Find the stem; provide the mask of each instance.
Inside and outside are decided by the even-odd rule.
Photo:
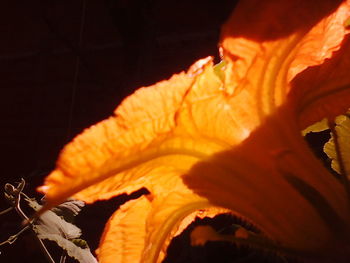
[[[17,239],[19,235],[23,233],[23,232],[29,228],[29,226],[24,226],[26,227],[22,228],[19,232],[14,235],[11,236],[6,240],[0,243],[0,246],[4,245],[8,243],[9,244],[13,244]]]
[[[0,212],[0,215],[6,214],[6,213],[10,212],[13,208],[14,207],[10,207]]]
[[[66,255],[65,250],[61,256],[60,261],[59,263],[65,263],[66,259]]]
[[[30,227],[31,230],[39,244],[40,247],[45,256],[50,263],[55,263],[49,252],[43,242],[36,234],[33,228],[33,224],[32,222],[27,219],[29,219],[27,215],[23,212],[20,206],[21,196],[22,191],[24,187],[24,181],[22,178],[22,181],[20,185],[16,188],[19,190],[14,196],[15,200],[15,202],[13,205],[13,206],[18,214],[29,223],[19,232],[23,231],[22,230]]]
[[[34,231],[33,229],[32,231],[34,234],[37,240],[38,241],[42,251],[47,259],[50,263],[55,263],[55,262],[51,256],[51,255],[44,244],[42,240],[38,237]]]

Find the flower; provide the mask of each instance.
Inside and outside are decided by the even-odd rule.
[[[342,262],[349,258],[350,230],[349,187],[332,176],[313,155],[302,138],[300,130],[325,117],[331,119],[346,110],[350,104],[350,78],[347,70],[350,66],[350,46],[347,23],[350,13],[350,1],[330,1],[274,0],[268,1],[242,0],[224,26],[220,46],[225,63],[214,66],[210,57],[198,61],[188,70],[147,88],[141,88],[124,100],[111,117],[86,130],[65,147],[60,156],[56,168],[46,179],[40,190],[46,194],[48,203],[42,211],[56,205],[71,196],[89,203],[146,187],[151,194],[128,202],[115,212],[106,226],[98,252],[99,262],[160,262],[170,238],[182,230],[197,215],[213,215],[226,211],[239,215],[258,227],[262,232],[278,249],[319,262]]]

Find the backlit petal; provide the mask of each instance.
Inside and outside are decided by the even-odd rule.
[[[90,128],[64,148],[57,163],[57,168],[46,178],[45,183],[41,190],[46,193],[48,203],[47,207],[58,203],[71,196],[90,202],[100,199],[106,199],[124,192],[130,193],[144,186],[149,187],[150,173],[156,179],[155,174],[173,174],[179,176],[183,170],[187,170],[196,160],[205,158],[214,153],[237,144],[244,140],[259,123],[255,108],[254,98],[244,91],[233,97],[229,96],[224,89],[220,78],[213,68],[211,60],[205,59],[197,62],[188,72],[173,76],[170,80],[161,82],[152,87],[142,88],[126,99],[116,110],[116,115]],[[161,173],[156,171],[157,167],[161,167]],[[177,156],[173,160],[170,156]],[[164,167],[158,164],[159,160]]]
[[[45,186],[40,189],[47,194],[49,202],[57,203],[91,185],[95,184],[123,171],[147,161],[157,154],[155,150],[151,153],[141,156],[136,153],[146,148],[156,139],[163,140],[165,136],[174,126],[174,115],[179,108],[187,90],[191,87],[193,79],[184,73],[172,77],[169,81],[163,81],[147,89],[143,88],[137,91],[134,96],[128,97],[116,111],[116,115],[88,129],[64,148],[57,163],[57,169],[51,173],[45,181]],[[132,179],[126,175],[121,174],[116,181],[116,188]],[[136,190],[141,187],[135,179],[130,189],[119,189],[128,192]],[[100,198],[89,195],[86,201],[92,201]]]
[[[331,58],[342,45],[349,46],[344,43],[344,39],[349,30],[343,25],[350,15],[350,2],[346,1],[337,8],[339,1],[278,1],[249,1],[242,1],[224,27],[221,44],[224,57],[228,60],[228,68],[232,70],[226,70],[226,85],[231,93],[249,92],[255,98],[260,118],[268,115],[278,106],[285,102],[290,91],[296,89],[300,98],[311,91],[318,95],[322,91],[328,91],[332,88],[319,87],[314,84],[308,89],[307,85],[314,81],[318,84],[328,77],[329,82],[342,78],[341,85],[348,82],[342,73],[347,68],[349,52],[342,52],[341,63],[343,64],[340,69],[335,69],[340,57],[333,62],[327,69],[323,66],[323,79],[319,81],[320,72],[306,75],[306,81],[304,75],[299,77],[305,84],[303,89],[299,84],[290,85],[290,81],[294,79],[300,73],[309,67],[320,65],[327,59]],[[339,75],[331,79],[333,71],[340,70]],[[257,12],[247,12],[249,6]],[[339,107],[339,111],[344,110],[343,106]],[[328,16],[333,9],[337,10]],[[312,23],[317,23],[311,28]],[[318,118],[323,114],[318,114]],[[302,124],[304,129],[306,124]]]
[[[207,216],[212,217],[221,212],[228,212],[224,209],[218,209],[211,207],[207,200],[193,194],[185,194],[177,192],[172,193],[156,197],[151,196],[141,198],[128,202],[115,212],[108,222],[101,240],[101,244],[98,253],[99,263],[106,263],[117,262],[124,263],[135,262],[152,263],[161,262],[165,255],[166,249],[171,239],[187,226],[197,216],[202,217]]]
[[[131,171],[136,167],[163,156],[181,154],[198,158],[222,148],[223,146],[203,140],[196,140],[187,134],[175,133],[179,116],[186,107],[191,107],[191,101],[187,101],[186,97],[191,89],[196,78],[196,70],[204,70],[195,64],[187,74],[183,73],[173,76],[170,80],[161,82],[151,87],[138,90],[135,94],[127,98],[116,110],[116,115],[92,127],[79,136],[63,150],[57,163],[57,167],[45,181],[45,186],[40,189],[47,194],[48,202],[56,204],[93,184],[98,184],[99,187],[79,194],[79,198],[84,199],[91,202],[101,198],[108,198],[113,194],[118,194],[124,191],[130,192],[142,187],[142,171]],[[114,185],[98,183],[118,174],[113,180]],[[190,123],[187,128],[185,121],[179,130],[188,129],[193,129]],[[212,67],[207,58],[204,65],[212,72]],[[191,99],[200,101],[202,97],[193,97]],[[111,187],[119,190],[111,193]],[[181,165],[184,161],[180,160],[176,162]],[[169,163],[170,166],[176,166],[176,163]],[[218,78],[213,72],[211,77]],[[151,163],[149,173],[153,167]],[[198,119],[202,116],[194,116]],[[207,96],[211,95],[209,90]],[[143,171],[147,171],[146,167]]]
[[[294,105],[298,119],[301,128],[304,128],[311,124],[324,118],[333,119],[340,114],[346,112],[350,104],[350,76],[349,72],[350,64],[350,39],[347,37],[343,42],[341,47],[338,51],[334,52],[332,58],[325,61],[322,65],[311,67],[300,73],[292,82],[292,91],[290,95],[290,99]]]
[[[130,201],[120,207],[112,216],[107,223],[105,227],[104,233],[101,239],[99,248],[97,252],[98,258],[100,263],[107,263],[118,262],[120,263],[139,262],[142,255],[146,233],[146,220],[151,208],[151,203],[144,195],[138,199]]]
[[[249,219],[268,236],[278,244],[289,248],[295,251],[312,253],[320,255],[324,252],[336,253],[343,243],[341,235],[349,231],[347,224],[350,218],[347,196],[344,189],[335,177],[331,176],[313,155],[299,133],[296,124],[292,125],[286,112],[284,121],[277,115],[269,117],[265,123],[252,133],[250,137],[238,146],[227,151],[219,153],[207,160],[198,163],[189,171],[185,178],[185,182],[198,194],[206,197],[214,204],[228,208]],[[312,197],[305,195],[304,189],[313,189],[308,192],[314,192]],[[279,114],[284,111],[280,109]],[[344,240],[344,245],[348,244]]]

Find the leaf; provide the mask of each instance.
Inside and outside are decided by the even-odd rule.
[[[74,225],[66,221],[54,212],[50,210],[48,210],[41,215],[33,224],[33,229],[37,235],[41,239],[47,239],[55,242],[66,251],[69,256],[74,258],[83,263],[97,263],[96,259],[93,256],[88,248],[83,249],[75,244],[73,241],[81,236],[81,230]],[[42,206],[37,203],[34,199],[30,199],[26,198],[25,200],[28,202],[29,206],[35,210],[39,210]],[[77,203],[71,200],[66,203],[65,207],[71,207],[73,203],[75,205],[72,206],[81,205],[80,201]],[[76,208],[76,207],[72,210],[77,211]]]
[[[97,261],[95,258],[91,253],[89,248],[85,248],[85,249],[81,248],[75,244],[75,243],[61,236],[56,234],[52,234],[41,229],[39,231],[37,228],[38,237],[41,239],[47,239],[55,242],[66,251],[69,256],[76,259],[77,260],[81,263],[97,263]]]
[[[309,126],[301,132],[304,137],[307,133],[313,132],[317,133],[318,132],[324,131],[330,128],[328,126],[328,121],[325,117],[324,119]]]
[[[42,233],[48,233],[56,235],[60,235],[67,239],[77,238],[81,236],[81,230],[74,225],[66,221],[51,210],[49,210],[42,214],[36,223],[35,229]],[[26,198],[25,200],[28,202],[29,206],[35,210],[38,210],[43,207],[37,203],[36,200]]]
[[[72,239],[77,238],[81,236],[81,231],[79,228],[72,224],[67,222],[63,219],[51,211],[48,211],[42,215],[38,220],[38,223],[35,223],[35,227],[34,228],[36,232],[40,235],[56,235],[61,236],[66,239]]]
[[[343,163],[347,177],[350,179],[350,118],[346,115],[340,115],[335,120],[335,129],[337,133],[338,142],[340,150],[340,153],[342,156]],[[331,162],[331,166],[336,172],[340,174],[339,161],[338,157],[336,153],[334,141],[334,135],[331,135],[330,140],[326,143],[324,147],[324,151],[332,161]]]
[[[51,210],[59,216],[61,216],[68,222],[73,222],[75,216],[77,216],[81,210],[85,205],[84,201],[72,199],[68,199],[68,200],[61,204],[51,209]]]

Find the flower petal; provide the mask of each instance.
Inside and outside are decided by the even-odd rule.
[[[251,130],[255,128],[259,123],[254,111],[255,106],[254,101],[243,92],[238,97],[229,97],[222,87],[222,81],[211,63],[211,57],[199,61],[185,74],[174,75],[170,80],[161,82],[151,87],[140,89],[122,103],[115,111],[116,115],[92,127],[76,138],[64,148],[57,163],[57,168],[46,178],[44,186],[39,189],[46,193],[48,202],[46,209],[50,206],[57,204],[72,195],[87,202],[92,202],[99,199],[106,199],[124,192],[130,193],[142,187],[151,187],[150,173],[154,179],[165,174],[178,176],[196,161],[240,142],[248,136]],[[157,171],[158,167],[163,170]]]
[[[237,94],[243,91],[248,92],[255,100],[260,118],[267,116],[280,105],[285,102],[289,93],[295,89],[300,90],[299,85],[290,86],[290,80],[309,67],[319,65],[332,56],[341,46],[345,36],[350,31],[343,25],[350,15],[350,1],[345,1],[339,7],[340,1],[277,1],[260,1],[248,0],[241,2],[223,29],[221,45],[224,57],[228,61],[225,84],[229,89],[230,93]],[[314,85],[308,89],[304,87],[297,98],[301,98],[312,89],[316,90],[323,89]],[[313,75],[306,84],[315,80],[317,76]],[[329,72],[324,69],[325,79]],[[335,63],[327,70],[334,68]],[[343,65],[348,62],[342,61]],[[346,65],[342,71],[345,72]]]
[[[99,248],[96,252],[100,263],[121,262],[119,263],[139,262],[144,246],[144,242],[146,234],[145,229],[146,219],[151,208],[151,203],[144,195],[138,199],[129,201],[118,209],[112,216],[107,223],[101,239]]]
[[[324,17],[333,12],[343,0],[321,0],[323,1],[313,0],[306,1],[300,0],[291,1],[287,0],[272,0],[268,1],[250,0],[244,0],[239,2],[233,13],[223,27],[223,36],[242,37],[260,42],[279,39],[292,34],[298,31],[310,28]]]
[[[199,195],[207,197],[212,204],[228,208],[247,218],[269,237],[280,245],[295,251],[322,255],[323,251],[332,253],[342,247],[343,241],[342,233],[348,233],[347,223],[350,217],[347,197],[345,190],[335,177],[332,177],[313,155],[301,136],[297,127],[290,121],[292,116],[281,112],[291,110],[286,107],[270,117],[240,145],[230,150],[219,153],[209,159],[197,163],[184,178],[185,183]]]
[[[177,116],[181,113],[188,92],[192,89],[193,83],[196,78],[196,71],[203,71],[203,64],[212,71],[210,59],[199,62],[191,68],[187,74],[183,73],[173,76],[170,80],[161,82],[149,88],[142,88],[126,99],[115,111],[116,116],[110,118],[90,128],[64,148],[57,163],[57,168],[47,178],[44,186],[39,189],[47,194],[48,203],[56,204],[68,197],[90,186],[118,174],[115,183],[114,188],[119,190],[117,194],[124,191],[128,192],[136,190],[144,185],[136,181],[144,175],[141,173],[125,172],[137,166],[159,157],[174,154],[192,155],[197,158],[205,156],[206,152],[211,153],[215,144],[211,145],[203,141],[198,143],[192,138],[182,138],[180,132],[177,136],[172,133],[177,125]],[[109,191],[110,185],[99,184],[100,195],[86,195],[80,194],[79,198],[91,202],[100,198],[107,198],[111,196],[102,196]],[[211,76],[218,79],[214,72]],[[193,98],[199,100],[202,98]]]
[[[227,212],[228,210],[212,208],[206,199],[200,197],[193,194],[185,194],[177,192],[173,192],[162,196],[155,197],[151,196],[146,197],[144,196],[139,199],[128,202],[115,212],[107,224],[103,235],[98,253],[99,263],[112,262],[118,262],[122,263],[135,262],[154,263],[162,261],[165,255],[166,249],[171,240],[176,234],[180,232],[197,216],[214,216],[219,213]]]
[[[343,41],[341,49],[335,52],[331,58],[327,60],[321,65],[312,67],[307,69],[301,73],[293,80],[292,85],[293,87],[290,96],[291,103],[293,103],[297,114],[300,127],[304,128],[311,124],[324,118],[333,119],[340,114],[346,112],[350,105],[350,76],[348,72],[350,65],[350,38],[348,37]]]

